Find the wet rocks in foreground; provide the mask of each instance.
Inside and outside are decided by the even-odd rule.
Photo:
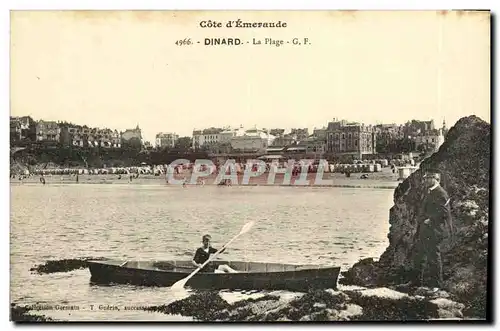
[[[217,320],[221,311],[228,308],[230,305],[219,296],[218,292],[208,291],[198,293],[180,301],[176,301],[168,305],[154,306],[150,307],[144,310],[176,315],[191,316],[198,320],[204,321]]]
[[[38,315],[30,314],[31,309],[27,307],[20,306],[14,305],[16,304],[11,304],[10,316],[10,320],[14,322],[50,322],[54,321],[53,319],[40,315]]]
[[[424,288],[420,288],[420,295],[410,295],[387,288],[355,288],[336,291],[331,289],[323,290],[317,290],[306,293],[294,293],[294,295],[286,295],[282,293],[270,293],[259,298],[243,300],[231,304],[221,298],[220,293],[213,291],[196,293],[185,299],[168,305],[152,307],[145,309],[170,314],[179,314],[185,316],[190,316],[199,321],[257,321],[261,322],[272,321],[410,321],[441,319],[462,319],[464,305],[448,299],[449,295],[444,291],[436,293]]]

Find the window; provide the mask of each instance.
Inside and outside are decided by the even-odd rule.
[[[354,146],[357,147],[358,145],[358,141],[356,138],[354,141]]]
[[[342,137],[342,139],[345,139],[345,134],[343,132]]]

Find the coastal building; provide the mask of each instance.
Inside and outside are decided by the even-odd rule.
[[[11,143],[22,141],[36,141],[36,122],[29,116],[23,116],[21,117],[10,117],[10,135]]]
[[[309,137],[313,137],[319,140],[323,140],[325,143],[326,146],[327,136],[327,128],[325,127],[321,128],[314,128],[312,136]]]
[[[17,120],[11,118],[10,121],[10,139],[11,143],[19,141],[22,139],[21,123]]]
[[[420,133],[414,136],[415,142],[415,146],[418,151],[429,151],[436,152],[444,142],[444,138],[443,129],[435,129],[433,130],[429,130],[424,133]]]
[[[275,138],[273,141],[272,146],[277,147],[285,147],[293,144],[296,142],[296,138],[294,135],[288,134],[283,134],[285,135],[275,137]]]
[[[98,129],[97,132],[97,138],[99,146],[105,148],[120,148],[121,146],[121,137],[120,133],[116,130],[112,130],[108,128],[104,128],[106,129]]]
[[[193,150],[197,150],[201,148],[203,146],[202,135],[202,130],[193,130],[192,137],[192,148]]]
[[[405,128],[405,126],[393,123],[391,124],[378,124],[374,126],[374,129],[377,135],[378,140],[379,139],[399,139],[404,138]]]
[[[246,130],[241,134],[232,137],[230,142],[231,146],[234,151],[245,152],[252,152],[265,153],[268,147],[271,146],[275,138],[274,136],[270,134],[265,130],[256,127]]]
[[[394,143],[399,140],[405,138],[405,126],[393,123],[391,124],[378,124],[374,126],[376,137],[376,141],[379,148],[378,152],[384,153],[385,152],[389,152]]]
[[[216,128],[212,127],[213,128],[204,129],[202,133],[203,137],[204,145],[211,145],[216,144],[220,142],[221,133],[224,130],[220,128]]]
[[[180,136],[174,133],[165,133],[161,132],[156,135],[155,144],[157,148],[173,148]]]
[[[65,146],[86,147],[121,148],[121,138],[120,133],[116,130],[112,130],[108,128],[103,129],[97,128],[91,128],[85,125],[83,126],[66,123],[60,123],[61,132],[60,137],[60,141]]]
[[[212,127],[207,129],[201,130],[193,130],[193,149],[198,150],[202,148],[207,149],[211,149],[209,148],[216,146],[220,142],[221,134],[225,129]]]
[[[284,136],[285,129],[278,128],[274,128],[269,130],[269,134],[273,135],[276,139],[277,139]]]
[[[136,128],[132,129],[127,129],[123,132],[121,132],[121,136],[122,140],[127,141],[128,141],[134,138],[141,140],[142,143],[142,133],[140,127],[139,129],[139,125],[137,125]]]
[[[209,150],[215,153],[232,153],[233,149],[231,144],[231,140],[235,137],[243,135],[245,131],[241,125],[239,128],[224,127],[222,132],[220,132],[219,136],[219,140],[217,144],[212,144]]]
[[[237,136],[240,135],[244,134],[244,130],[242,126],[238,127],[240,128],[236,128],[226,127],[222,129],[224,130],[220,132],[218,141],[223,144],[229,143],[230,144],[232,138]]]
[[[36,141],[41,142],[55,142],[60,143],[60,134],[61,130],[58,123],[54,121],[46,121],[40,120],[36,125]]]
[[[292,128],[290,134],[291,136],[295,138],[296,141],[299,141],[307,139],[309,136],[309,132],[308,128]]]
[[[446,123],[445,119],[443,119],[442,128],[442,133],[445,138],[449,130],[446,125]]]
[[[355,122],[348,122],[344,120],[339,121],[335,119],[335,120],[329,123],[327,129],[327,145],[326,149],[329,154],[340,155],[353,155],[360,159],[362,158],[362,155],[371,154],[376,154],[376,135],[373,126]]]
[[[404,127],[404,137],[406,138],[414,136],[421,134],[425,134],[426,132],[435,130],[436,129],[433,120],[425,121],[417,120],[413,119],[413,120],[407,122]]]
[[[136,128],[132,129],[128,129],[123,132],[120,133],[122,145],[130,146],[141,147],[144,145],[141,129],[140,130],[139,125],[137,125]]]
[[[300,147],[302,147],[304,152],[308,155],[310,156],[321,157],[326,151],[326,142],[321,135],[318,137],[313,134],[309,137],[304,140],[300,141],[296,146],[291,147],[291,148],[296,147],[301,151]]]

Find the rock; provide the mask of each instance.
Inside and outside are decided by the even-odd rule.
[[[342,273],[343,278],[339,279],[339,284],[350,285],[361,285],[367,287],[375,286],[380,283],[381,283],[379,275],[380,275],[379,265],[371,258],[368,258],[361,260],[354,265],[348,270]]]
[[[455,302],[445,298],[437,298],[429,302],[437,306],[438,318],[442,319],[457,318],[463,318],[463,314],[462,312],[466,305],[459,303]]]
[[[354,285],[339,285],[338,288],[339,291],[337,291],[330,289],[324,290],[329,293],[334,294],[338,293],[340,291],[346,291],[363,290],[368,288],[360,286]]]
[[[378,289],[374,289],[367,293],[357,292],[350,292],[349,295],[352,303],[362,307],[362,314],[353,317],[353,320],[360,321],[408,321],[425,320],[431,318],[435,318],[438,316],[437,307],[426,300],[409,296],[403,293],[397,294],[392,291],[390,292],[385,289],[381,289],[378,293],[382,294],[380,297],[377,293]]]
[[[364,290],[358,292],[364,297],[368,297],[377,296],[377,297],[390,299],[397,300],[405,298],[409,297],[408,296],[408,294],[403,293],[393,290],[383,287],[385,288],[377,288]]]
[[[449,194],[455,232],[453,238],[449,233],[441,246],[445,281],[444,290],[460,302],[465,303],[464,313],[471,317],[486,318],[486,297],[488,242],[490,169],[490,125],[474,115],[461,119],[450,129],[441,148],[420,164],[420,168],[399,184],[394,193],[394,204],[390,210],[389,222],[391,226],[388,236],[389,246],[377,261],[365,259],[357,263],[343,275],[342,283],[369,287],[378,286],[394,286],[410,282],[417,284],[419,271],[414,261],[416,239],[417,217],[425,192],[422,183],[422,175],[426,170],[438,171],[441,175],[441,184]]]
[[[414,287],[412,283],[410,282],[406,282],[408,283],[400,284],[390,287],[392,288],[396,291],[404,293],[408,293],[407,294],[414,290]]]
[[[258,299],[263,297],[267,294],[259,293],[251,294],[231,293],[225,292],[221,292],[220,291],[219,296],[229,304],[233,304],[238,302],[243,301],[250,299]]]
[[[361,306],[354,304],[347,304],[344,310],[336,311],[338,310],[329,310],[328,312],[329,320],[342,321],[348,321],[353,319],[354,318],[363,314],[363,309]]]
[[[35,315],[30,313],[31,309],[29,307],[19,306],[15,305],[17,304],[11,304],[10,319],[11,321],[16,322],[44,322],[55,321],[55,320],[48,317],[46,317],[42,315]]]
[[[31,268],[30,271],[35,272],[39,274],[43,274],[63,272],[68,272],[73,270],[86,268],[88,266],[87,261],[92,260],[102,260],[105,258],[99,257],[84,257],[82,258],[53,260],[46,261],[44,264],[41,264]]]
[[[195,320],[208,321],[224,320],[228,318],[227,310],[232,306],[222,299],[216,291],[202,291],[194,294],[185,299],[174,302],[168,305],[154,306],[148,308],[145,310],[160,312],[167,314],[177,314],[185,316],[192,316]]]
[[[463,317],[462,311],[466,306],[446,298],[434,298],[417,295],[413,296],[387,288],[364,288],[341,291],[323,290],[310,291],[299,296],[294,296],[283,293],[283,297],[268,294],[258,298],[252,298],[230,304],[221,298],[219,293],[214,291],[198,292],[189,297],[166,306],[150,307],[145,309],[171,314],[190,316],[199,321],[344,321],[401,321],[443,319],[459,319]],[[420,288],[417,292],[430,292],[425,288]]]
[[[450,294],[447,292],[443,290],[433,291],[434,290],[427,287],[418,287],[411,293],[415,296],[421,296],[429,299],[436,298],[449,298]]]

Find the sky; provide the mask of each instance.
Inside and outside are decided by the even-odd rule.
[[[461,117],[475,115],[490,123],[490,17],[488,12],[449,12],[445,14],[432,11],[384,11],[224,12],[130,12],[126,11],[104,12],[34,12],[11,12],[11,116],[29,115],[36,119],[68,121],[78,124],[122,130],[139,126],[146,140],[153,141],[157,132],[175,132],[182,136],[191,136],[193,129],[228,126],[259,127],[263,128],[322,127],[335,118],[372,124],[383,123],[404,123],[410,119],[434,120],[439,126],[445,118],[449,127]],[[239,19],[246,21],[287,21],[287,28],[271,29],[200,28],[199,23],[205,19],[224,22]],[[266,38],[289,40],[293,38],[309,38],[310,45],[291,46],[252,45],[254,39],[262,41]],[[239,46],[203,46],[204,38],[236,37],[245,42]],[[202,43],[188,46],[177,46],[174,41],[186,38]]]

